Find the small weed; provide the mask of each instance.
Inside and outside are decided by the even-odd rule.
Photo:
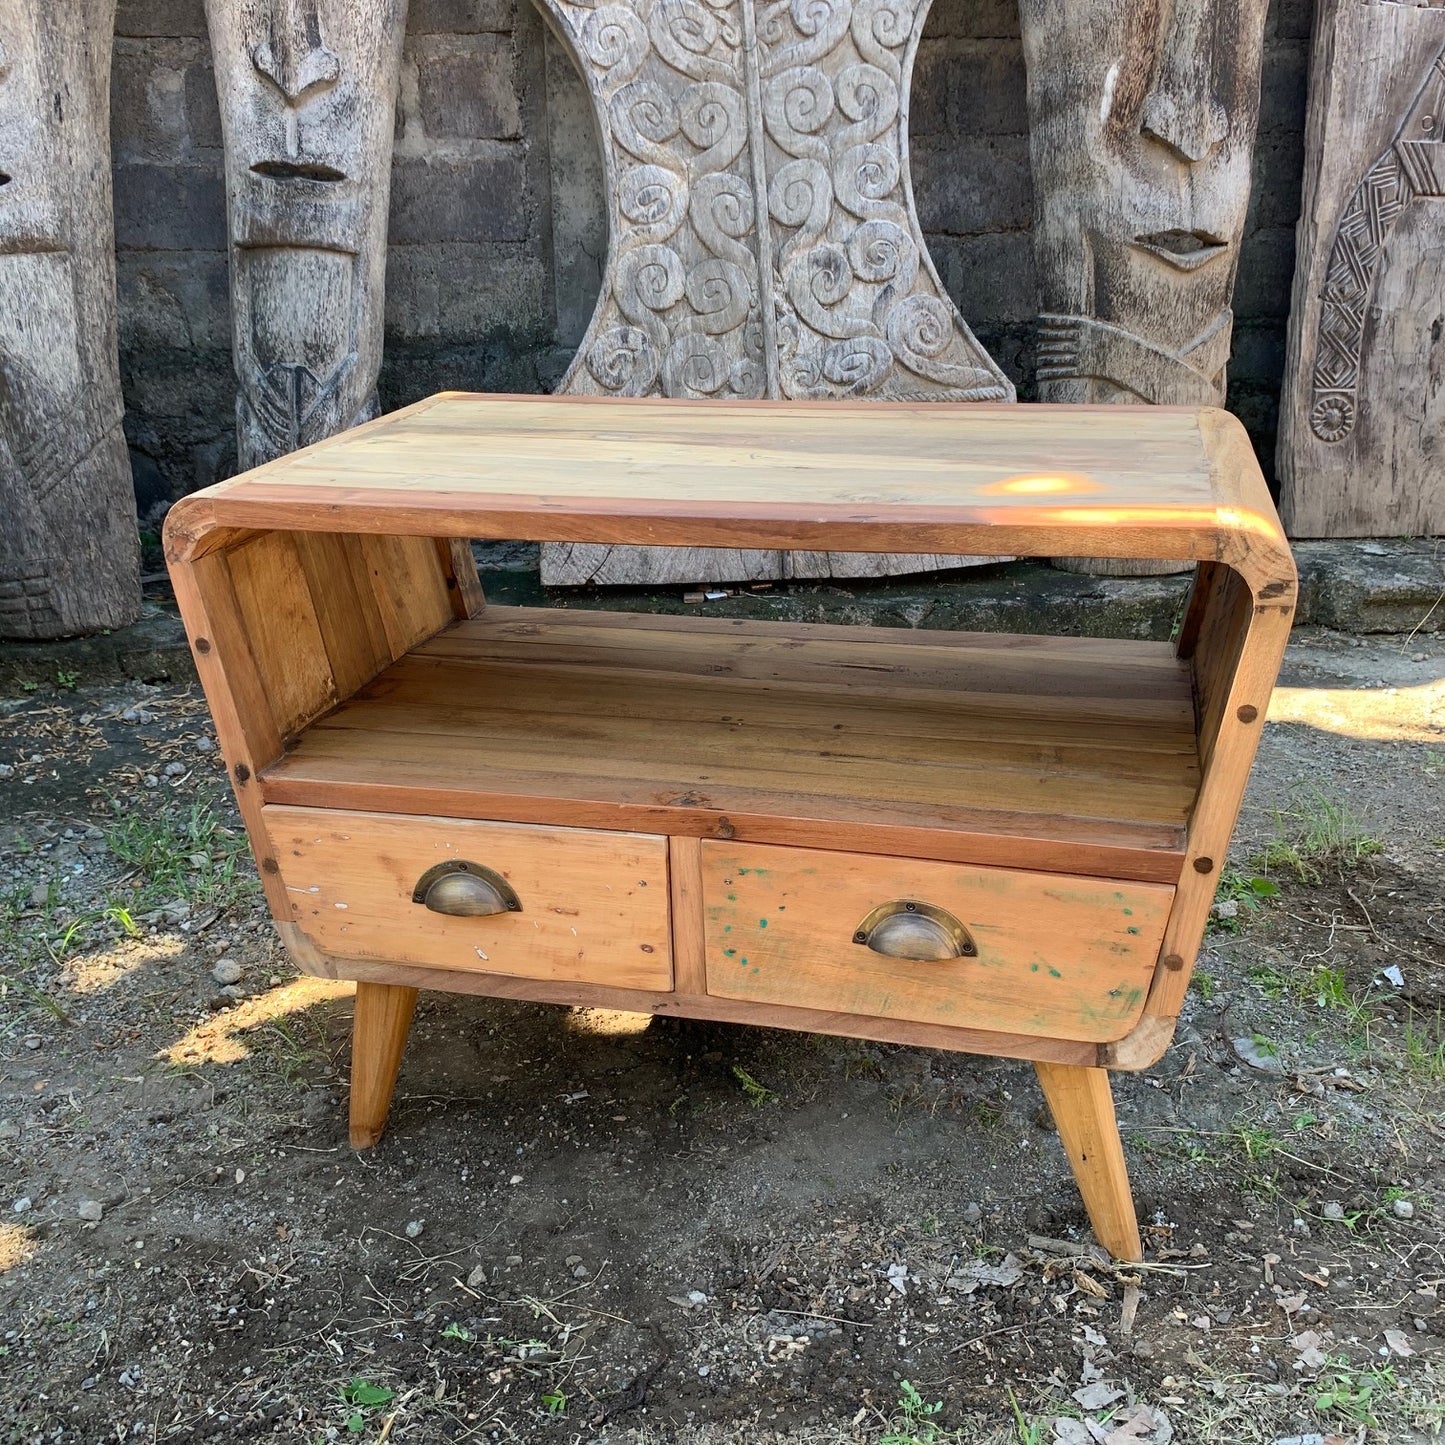
[[[1445,1014],[1439,1007],[1435,1010],[1432,1029],[1417,1022],[1418,1011],[1410,1006],[1404,1025],[1403,1040],[1406,1068],[1415,1076],[1434,1082],[1445,1080]]]
[[[935,1418],[942,1409],[942,1401],[928,1404],[914,1385],[906,1379],[900,1382],[899,1401],[886,1433],[880,1437],[879,1445],[928,1445],[943,1438],[944,1433]]]
[[[732,1071],[742,1088],[750,1104],[757,1108],[778,1099],[777,1093],[765,1086],[740,1066],[734,1064]]]
[[[1217,902],[1232,902],[1238,906],[1231,916],[1211,918],[1211,926],[1226,933],[1237,933],[1248,914],[1258,909],[1262,902],[1279,896],[1279,886],[1271,880],[1261,876],[1248,876],[1228,867],[1222,875],[1216,897]]]
[[[1366,832],[1347,806],[1328,797],[1316,788],[1292,810],[1275,810],[1277,836],[1254,861],[1261,869],[1287,872],[1306,884],[1321,884],[1327,869],[1343,875],[1354,870],[1366,859],[1380,855],[1385,848],[1382,840]]]
[[[1245,1158],[1256,1163],[1270,1159],[1281,1151],[1282,1145],[1277,1136],[1267,1127],[1255,1125],[1240,1125],[1234,1130],[1231,1137]]]
[[[345,1429],[352,1434],[359,1434],[364,1431],[370,1412],[391,1402],[395,1397],[395,1392],[389,1388],[370,1383],[359,1377],[353,1377],[349,1383],[341,1388],[340,1394],[344,1405],[351,1407],[351,1412],[345,1420]]]
[[[1377,1428],[1379,1423],[1374,1412],[1379,1397],[1395,1388],[1398,1382],[1393,1370],[1387,1366],[1378,1366],[1356,1373],[1347,1356],[1340,1355],[1330,1359],[1318,1380],[1315,1408],[1323,1414],[1336,1413],[1355,1424]]]
[[[1212,1002],[1218,990],[1217,982],[1212,974],[1203,970],[1195,970],[1192,981],[1200,996],[1206,1002]]]
[[[559,1389],[555,1388],[544,1393],[540,1397],[542,1405],[549,1415],[559,1417],[565,1415],[567,1408],[568,1398],[564,1392]]]
[[[1045,1445],[1044,1431],[1046,1427],[1043,1422],[1028,1423],[1024,1415],[1011,1386],[1005,1385],[1017,1433],[1019,1445]]]
[[[132,911],[144,912],[169,902],[184,901],[193,908],[233,906],[257,887],[247,862],[246,843],[239,831],[224,825],[210,805],[197,801],[178,814],[153,814],[117,811],[117,818],[105,829],[105,842],[112,853],[135,870],[140,884]]]
[[[78,688],[79,674],[72,670],[58,669],[55,675],[56,686],[63,690],[74,691]]]
[[[448,1323],[441,1333],[443,1339],[455,1340],[465,1343],[470,1343],[474,1337],[471,1331],[453,1321]]]

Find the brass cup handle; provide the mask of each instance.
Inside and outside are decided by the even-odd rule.
[[[853,934],[853,941],[887,957],[920,961],[940,961],[978,957],[977,947],[967,928],[947,910],[926,903],[909,900],[895,900],[876,907],[858,925]]]
[[[436,913],[452,916],[477,917],[522,911],[522,905],[516,892],[501,874],[483,865],[464,860],[442,862],[429,869],[418,879],[412,895],[413,901]]]

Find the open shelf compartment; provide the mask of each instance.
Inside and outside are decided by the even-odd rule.
[[[1104,639],[957,633],[492,606],[420,643],[296,737],[260,779],[264,802],[660,832],[1174,882],[1183,864],[1186,825],[1200,783],[1190,671],[1168,644]]]

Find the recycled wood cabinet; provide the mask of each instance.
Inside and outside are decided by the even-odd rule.
[[[892,1041],[1033,1060],[1099,1240],[1120,1259],[1141,1253],[1106,1070],[1148,1067],[1170,1043],[1290,628],[1297,582],[1290,553],[1242,427],[1218,409],[629,400],[443,394],[184,499],[170,511],[165,540],[177,597],[277,926],[301,969],[357,981],[350,1138],[361,1149],[380,1138],[419,987],[620,1008]],[[1174,643],[972,634],[486,606],[466,538],[824,550],[1170,558],[1197,562],[1197,578]]]

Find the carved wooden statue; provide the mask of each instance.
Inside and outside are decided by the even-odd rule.
[[[1007,400],[1014,391],[950,302],[929,259],[915,214],[907,166],[908,94],[912,65],[930,0],[705,0],[633,0],[632,4],[539,0],[587,80],[602,140],[611,229],[610,252],[596,314],[561,391],[588,395],[810,399]],[[683,555],[625,553],[627,565],[608,569],[606,548],[565,547],[544,552],[544,581],[674,580],[783,574],[778,553],[726,553],[701,563]],[[818,554],[795,554],[794,576],[885,568],[881,558],[850,570]],[[888,571],[952,564],[960,559],[894,558]]]
[[[74,635],[125,625],[140,611],[138,534],[118,372],[109,136],[110,62],[115,0],[0,0],[0,510],[0,637],[35,639]]]
[[[1230,305],[1250,188],[1251,161],[1259,111],[1260,68],[1267,0],[1178,0],[1163,6],[1022,0],[1021,13],[1027,69],[1032,163],[1037,198],[1035,232],[1041,296],[1039,387],[1043,401],[1118,401],[1197,405],[1222,404],[1233,317]]]
[[[1301,536],[1435,535],[1445,530],[1445,233],[1445,3],[1402,5],[1326,0],[1317,18],[1306,139],[1306,170],[1278,454],[1282,515],[1291,533]]]
[[[1061,0],[1021,0],[1036,204],[1035,241],[1041,300],[1037,380],[1041,401],[1223,405],[1232,333],[1231,301],[1250,190],[1267,0],[1173,0],[1172,4],[1065,3]],[[1176,571],[1177,565],[1058,560],[1068,570],[1135,574]]]
[[[376,383],[382,354],[383,308],[391,150],[406,0],[205,0],[223,124],[230,234],[239,467],[246,469],[377,415]]]

